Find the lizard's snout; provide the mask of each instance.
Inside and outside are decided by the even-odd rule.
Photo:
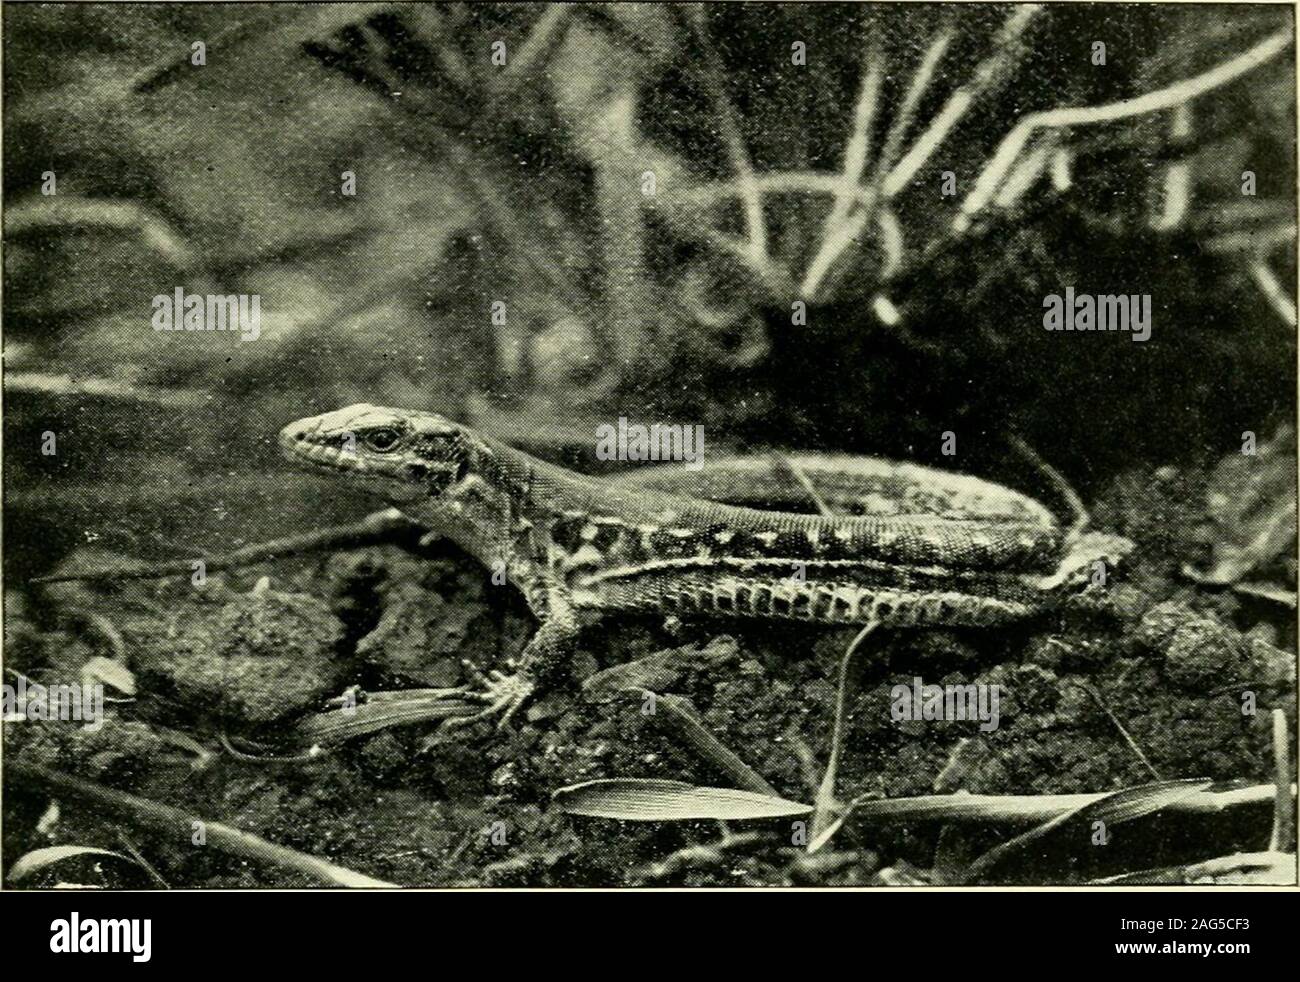
[[[298,420],[287,425],[279,431],[278,441],[283,454],[291,459],[300,459],[318,443],[314,438],[320,433],[322,418],[318,416]]]
[[[305,419],[293,422],[283,427],[279,433],[279,442],[282,448],[289,450],[297,448],[316,428],[315,419]]]

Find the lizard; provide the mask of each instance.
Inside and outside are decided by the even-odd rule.
[[[1086,587],[1097,560],[1114,564],[1133,546],[1126,538],[1098,533],[1063,533],[1052,512],[1031,497],[971,475],[867,457],[806,454],[788,460],[827,487],[827,500],[863,514],[821,514],[750,507],[783,497],[758,477],[762,458],[726,458],[698,472],[660,466],[609,479],[585,475],[546,462],[434,413],[358,404],[288,424],[278,435],[282,451],[291,461],[375,493],[411,520],[445,536],[521,590],[540,626],[506,673],[495,669],[472,684],[445,691],[483,704],[481,712],[442,723],[444,727],[494,717],[503,726],[535,692],[540,680],[572,651],[582,612],[642,611],[671,615],[800,620],[817,624],[904,627],[997,625],[1034,615],[1071,588]]]

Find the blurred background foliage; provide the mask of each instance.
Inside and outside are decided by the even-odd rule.
[[[356,401],[434,409],[574,464],[586,463],[595,421],[625,416],[706,424],[712,445],[842,448],[939,462],[940,431],[958,432],[962,469],[1000,473],[1007,433],[1018,432],[1086,491],[1132,463],[1211,458],[1295,415],[1295,85],[1291,47],[1186,104],[1100,126],[1060,127],[1040,136],[966,230],[953,226],[964,200],[1015,123],[1033,111],[1112,103],[1180,84],[1292,28],[1289,7],[882,5],[276,4],[24,5],[4,9],[6,500],[12,572],[25,575],[86,543],[138,555],[187,555],[361,512],[367,504],[277,464],[273,436],[286,421]],[[1042,297],[1070,286],[1097,293],[1152,293],[1156,310],[1151,341],[1042,331]],[[174,290],[262,295],[262,337],[153,332],[149,299]],[[910,175],[901,164],[956,111]],[[58,456],[38,454],[43,431],[59,434]],[[958,195],[939,196],[941,172],[957,174]],[[53,170],[59,194],[41,196],[42,173]],[[340,194],[343,171],[356,173],[356,197]],[[1240,194],[1245,169],[1257,174],[1257,195]],[[190,64],[193,41],[206,43],[206,66]],[[807,303],[807,324],[792,324],[791,303]],[[1095,40],[1108,45],[1104,67],[1089,60]],[[791,64],[794,41],[807,44],[807,65]],[[494,300],[507,304],[504,325],[489,317]],[[495,41],[505,41],[506,65],[492,63]]]

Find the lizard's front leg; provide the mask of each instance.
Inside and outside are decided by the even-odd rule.
[[[554,584],[543,584],[537,594],[530,590],[530,604],[541,620],[540,626],[519,657],[510,663],[511,672],[492,670],[484,677],[482,690],[466,693],[469,697],[485,702],[487,706],[477,714],[445,720],[440,728],[445,731],[455,730],[483,719],[498,717],[498,728],[502,727],[520,710],[535,691],[540,678],[544,678],[565,661],[572,652],[578,629],[578,623],[564,587]]]
[[[509,662],[510,672],[492,670],[482,679],[482,689],[469,693],[470,697],[486,702],[486,708],[478,713],[445,721],[442,730],[456,729],[485,718],[499,717],[498,726],[504,726],[522,707],[536,690],[539,680],[548,676],[571,656],[578,629],[578,622],[562,572],[562,557],[543,533],[529,524],[516,539],[515,561],[509,564],[512,576],[541,624],[518,658]]]

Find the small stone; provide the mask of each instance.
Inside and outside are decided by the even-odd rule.
[[[460,672],[448,677],[448,660],[469,659],[479,664],[495,661],[496,639],[488,609],[477,603],[448,603],[436,592],[405,584],[399,593],[390,597],[378,625],[357,644],[357,655],[395,675],[423,686],[439,687],[456,684]]]
[[[1135,642],[1152,652],[1164,650],[1175,633],[1181,626],[1197,619],[1199,615],[1184,603],[1177,601],[1166,601],[1151,608],[1143,617],[1134,634]]]
[[[570,675],[573,681],[580,684],[595,674],[599,669],[599,664],[593,653],[586,650],[578,650],[574,655],[570,664]]]
[[[1165,652],[1164,674],[1173,682],[1185,688],[1201,691],[1231,682],[1240,674],[1240,666],[1245,657],[1245,645],[1240,633],[1209,618],[1199,618],[1178,628],[1171,639]]]
[[[170,685],[182,698],[230,718],[254,725],[272,721],[317,702],[338,686],[340,667],[333,657],[344,628],[323,602],[309,595],[284,593],[267,588],[239,596],[215,609],[208,607],[189,610],[180,618],[173,633],[166,625],[156,624],[144,631],[138,654],[141,672]]]

